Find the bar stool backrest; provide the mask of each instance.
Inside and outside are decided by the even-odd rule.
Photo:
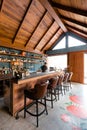
[[[42,83],[40,83],[35,85],[35,90],[34,97],[37,99],[43,98],[45,95],[47,91],[47,89],[48,83],[46,82]]]
[[[67,83],[68,81],[69,73],[68,72],[64,74],[64,76],[63,83]]]
[[[60,75],[58,79],[57,85],[60,86],[62,85],[64,77],[64,75]]]
[[[57,75],[56,77],[52,77],[49,81],[48,88],[53,89],[57,86],[57,82],[58,80]]]
[[[68,82],[69,80],[70,82],[73,75],[73,72],[69,72]]]

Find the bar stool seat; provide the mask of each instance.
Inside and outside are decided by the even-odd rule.
[[[31,115],[34,116],[36,116],[37,118],[37,128],[38,126],[38,117],[41,115],[46,111],[46,114],[48,114],[47,110],[46,99],[45,95],[47,91],[47,89],[48,83],[46,82],[42,82],[44,83],[38,83],[40,84],[37,83],[33,89],[28,90],[24,90],[24,119],[26,116],[26,112]],[[31,111],[29,111],[29,108],[33,106],[35,103],[36,105],[35,104],[36,108],[34,109],[36,109],[36,113],[34,113]],[[32,100],[34,101],[29,105],[26,104],[27,97],[28,98]],[[43,107],[44,105],[43,111],[42,109],[40,113],[39,110],[39,105],[40,103]],[[43,103],[40,99],[43,99],[44,101]]]

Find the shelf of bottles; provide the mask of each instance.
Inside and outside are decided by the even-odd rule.
[[[1,74],[3,69],[4,69],[6,74],[10,71],[11,68],[12,70],[19,69],[25,69],[25,68],[30,71],[37,71],[46,59],[46,57],[42,55],[29,52],[25,52],[20,50],[11,49],[11,48],[0,47],[0,74]]]

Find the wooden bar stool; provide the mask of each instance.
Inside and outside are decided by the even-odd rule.
[[[63,97],[63,90],[65,94],[65,89],[63,87],[63,83],[64,75],[60,75],[59,77],[58,75],[58,80],[57,85],[55,89],[56,89],[56,95],[58,95],[58,101],[59,99],[60,94],[62,94]]]
[[[72,88],[71,85],[71,81],[73,74],[73,72],[69,72],[68,83],[70,83],[70,88]]]
[[[48,82],[47,84],[47,82],[44,82],[40,83],[39,84],[37,83],[33,89],[28,90],[24,90],[24,119],[26,116],[26,112],[31,115],[34,116],[36,116],[37,120],[37,128],[38,126],[38,117],[44,113],[46,110],[46,114],[48,114],[47,109],[46,100],[46,96],[45,95],[47,91]],[[29,108],[33,106],[35,103],[36,105],[35,104],[36,108],[34,109],[36,109],[36,113],[34,113],[30,111],[29,112]],[[31,104],[27,106],[26,103],[27,98],[31,99],[32,101],[33,99],[33,103],[31,103]],[[44,107],[43,111],[42,109],[40,113],[39,110],[39,104],[43,105]],[[40,101],[42,100],[39,99],[44,99],[44,103]]]
[[[64,90],[65,88],[65,91],[68,91],[69,89],[68,81],[69,73],[68,72],[64,74],[63,85]]]
[[[56,100],[56,93],[55,89],[57,84],[57,80],[58,80],[57,76],[55,77],[51,77],[53,78],[49,79],[49,83],[47,89],[47,93],[46,100],[51,102],[51,108],[53,108],[53,101]],[[54,97],[53,98],[53,96],[54,96]]]

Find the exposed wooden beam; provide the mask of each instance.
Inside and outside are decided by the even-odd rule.
[[[49,55],[64,54],[69,52],[78,51],[87,50],[87,45],[82,45],[84,46],[70,47],[62,49],[52,50],[52,47],[50,50],[46,51],[46,54]],[[87,43],[87,39],[82,37],[77,34],[76,34],[73,32],[67,32],[66,34],[69,36],[73,37],[83,42]],[[60,41],[63,37],[64,36],[60,37],[55,45],[60,42]],[[65,35],[64,33],[63,35]]]
[[[6,0],[1,0],[1,4],[0,9],[1,13],[4,5],[4,1]]]
[[[51,1],[51,4],[52,6],[57,8],[60,9],[74,13],[84,16],[87,16],[87,10],[83,10],[72,7],[68,6],[62,5],[58,3]]]
[[[31,35],[28,39],[24,46],[26,47],[28,44],[29,46],[29,42],[31,38],[35,32],[39,25],[43,19],[47,12],[47,11],[46,9],[42,16],[38,22],[36,26],[31,34]]]
[[[31,0],[27,8],[23,17],[21,21],[15,34],[12,40],[12,43],[14,43],[19,32],[22,26],[26,16],[27,16],[30,6],[32,2],[32,0]]]
[[[61,49],[54,50],[50,50],[46,51],[46,53],[48,56],[52,55],[63,54],[71,52],[74,52],[87,50],[87,45],[82,45],[84,46],[73,47]]]
[[[37,46],[38,46],[42,39],[46,34],[53,25],[55,21],[53,19],[53,21],[46,31],[45,31],[43,35],[39,40],[37,44],[36,44],[34,48],[35,50]]]
[[[87,43],[87,37],[85,37],[75,32],[73,31],[75,30],[69,30],[69,32],[68,32],[70,36],[71,36],[83,42]]]
[[[79,32],[83,34],[87,35],[87,32],[83,31],[84,30],[79,29],[76,27],[72,26],[68,24],[65,24],[66,26]]]
[[[51,40],[56,34],[59,30],[61,28],[59,27],[50,38],[41,49],[40,51],[44,51],[43,50]]]
[[[61,15],[59,16],[63,19],[71,22],[84,27],[87,28],[87,24],[81,22],[73,19],[71,18],[66,17],[66,16]]]
[[[43,6],[47,9],[50,14],[55,20],[65,33],[66,31],[67,33],[67,29],[59,17],[56,13],[55,11],[48,1],[49,0],[39,0]]]

